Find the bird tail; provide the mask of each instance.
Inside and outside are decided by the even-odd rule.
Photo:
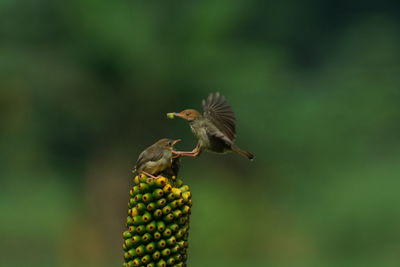
[[[252,161],[255,158],[253,154],[240,148],[235,145],[231,146],[232,150],[246,157],[250,160]]]

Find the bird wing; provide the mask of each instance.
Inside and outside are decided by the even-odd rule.
[[[224,134],[232,141],[234,141],[236,137],[235,116],[231,106],[227,102],[224,97],[218,93],[211,93],[208,98],[202,101],[203,108],[204,112],[204,117],[210,119],[220,131]]]
[[[145,150],[140,154],[135,166],[135,170],[139,170],[146,162],[153,161],[157,161],[161,159],[163,155],[163,150],[155,146],[151,146]]]
[[[220,142],[221,142],[226,146],[230,147],[233,143],[233,141],[227,137],[224,133],[217,129],[214,129],[209,127],[209,128],[206,129],[206,132],[210,140],[217,140]]]

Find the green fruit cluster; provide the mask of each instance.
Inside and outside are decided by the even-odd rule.
[[[179,267],[186,266],[189,228],[189,218],[192,202],[191,197],[191,193],[188,186],[183,184],[183,180],[177,179],[173,180],[163,177],[147,182],[147,178],[143,173],[134,178],[134,185],[130,192],[131,197],[128,204],[128,215],[126,224],[127,229],[123,234],[124,241],[123,245],[125,262],[123,264],[124,267],[138,266],[153,267],[159,267],[172,266]]]

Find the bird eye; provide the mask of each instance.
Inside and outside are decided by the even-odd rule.
[[[192,113],[188,112],[187,111],[186,116],[190,116],[190,114]]]

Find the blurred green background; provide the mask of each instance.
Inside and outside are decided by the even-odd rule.
[[[133,166],[140,152],[161,137],[183,138],[177,149],[186,150],[194,148],[195,140],[186,123],[180,120],[167,120],[165,113],[191,107],[200,108],[201,102],[210,92],[219,91],[227,98],[237,114],[238,145],[254,153],[257,159],[252,163],[235,154],[221,155],[206,153],[197,159],[184,159],[181,176],[191,187],[194,199],[191,225],[189,267],[220,266],[400,266],[400,78],[400,4],[396,1],[246,1],[107,1],[1,0],[0,9],[0,266],[122,266],[122,239]]]

